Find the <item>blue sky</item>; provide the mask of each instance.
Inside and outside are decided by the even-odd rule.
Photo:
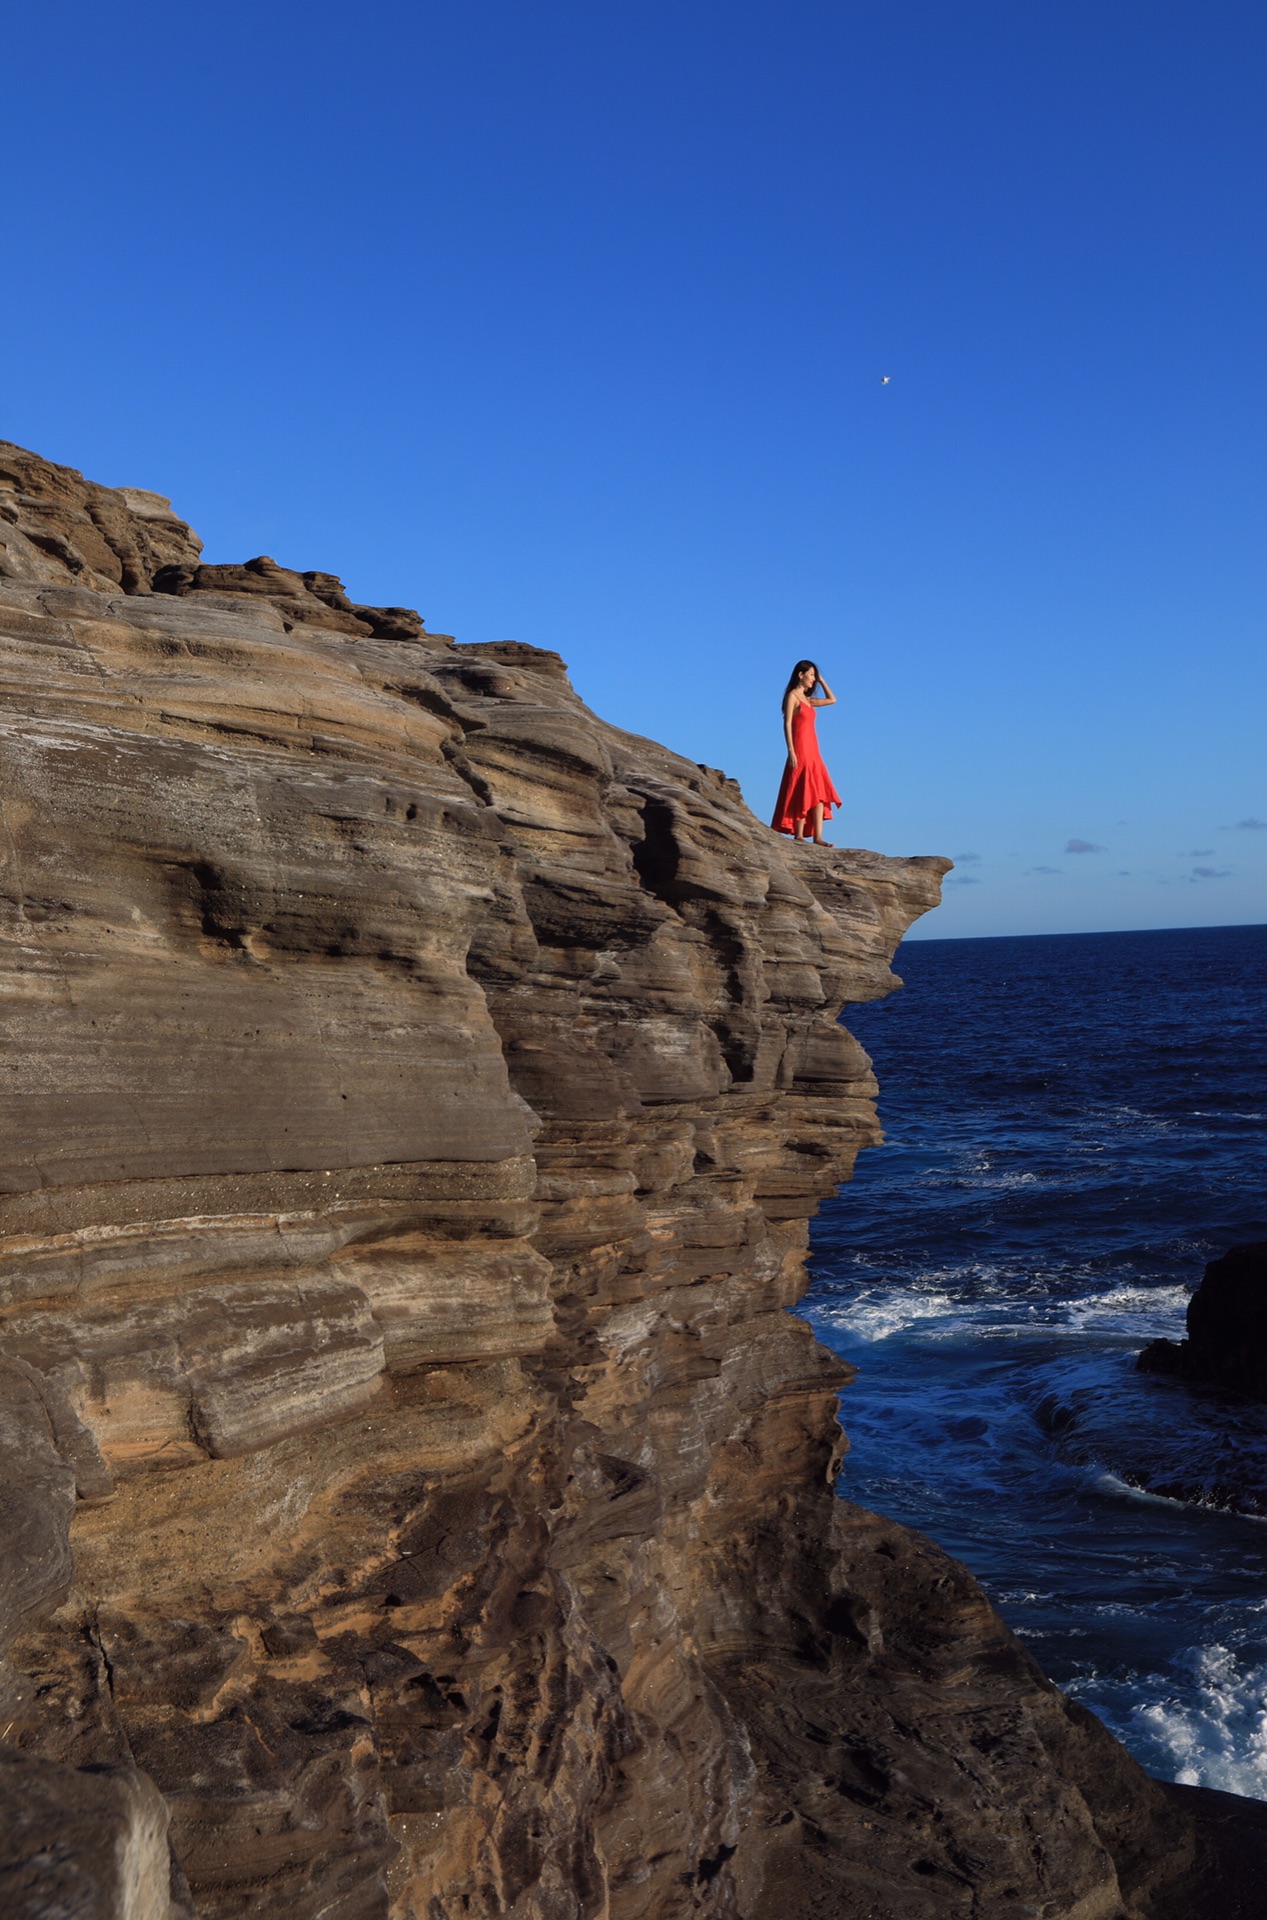
[[[782,761],[777,700],[794,658],[816,657],[842,699],[819,731],[844,802],[837,842],[962,859],[927,936],[1245,922],[1267,919],[1267,824],[1267,706],[1267,249],[1267,10],[1236,0],[884,0],[641,0],[617,9],[585,0],[225,4],[197,10],[69,3],[5,21],[6,296],[0,303],[0,433],[106,481],[168,492],[219,560],[254,555],[341,572],[355,598],[419,605],[432,629],[557,647],[598,712],[737,776],[756,812],[769,812]]]

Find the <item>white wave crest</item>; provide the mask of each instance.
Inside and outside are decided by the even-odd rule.
[[[1227,1646],[1216,1644],[1193,1650],[1187,1663],[1191,1683],[1181,1691],[1137,1708],[1133,1717],[1140,1732],[1170,1757],[1179,1784],[1204,1786],[1259,1799],[1267,1799],[1267,1664],[1248,1664]]]
[[[1073,1297],[1023,1289],[1014,1270],[975,1266],[925,1272],[917,1283],[864,1286],[844,1301],[813,1303],[806,1314],[815,1324],[869,1343],[917,1329],[924,1337],[949,1338],[965,1334],[980,1337],[1119,1335],[1137,1342],[1160,1336],[1182,1337],[1190,1289],[1182,1285],[1122,1285]]]
[[[1183,1285],[1144,1286],[1124,1284],[1100,1293],[1090,1293],[1078,1300],[1062,1304],[1068,1323],[1081,1330],[1108,1329],[1118,1325],[1135,1336],[1166,1335],[1181,1331],[1192,1289]]]
[[[870,1344],[908,1330],[917,1324],[940,1320],[952,1322],[949,1330],[960,1330],[966,1325],[961,1302],[944,1292],[881,1290],[859,1292],[845,1305],[816,1307],[812,1319]]]

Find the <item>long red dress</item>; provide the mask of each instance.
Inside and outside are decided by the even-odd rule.
[[[823,821],[832,818],[832,807],[842,804],[823,761],[817,742],[815,708],[806,700],[801,700],[795,707],[792,718],[792,740],[798,764],[795,769],[785,767],[772,824],[776,831],[794,834],[797,826],[820,801],[824,805]]]

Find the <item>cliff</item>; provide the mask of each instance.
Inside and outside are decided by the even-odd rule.
[[[732,781],[600,722],[573,693],[557,656],[514,644],[455,647],[408,610],[353,607],[335,577],[259,561],[204,568],[196,538],[157,495],[104,487],[0,445],[4,1025],[0,1173],[0,1597],[7,1654],[0,1714],[0,1909],[12,1916],[317,1920],[677,1920],[677,1916],[1156,1920],[1192,1857],[1192,1827],[1095,1721],[1052,1689],[960,1568],[923,1539],[836,1499],[838,1364],[796,1319],[809,1217],[876,1134],[870,1064],[836,1015],[895,986],[888,963],[905,926],[935,903],[944,862],[795,848],[755,822]]]

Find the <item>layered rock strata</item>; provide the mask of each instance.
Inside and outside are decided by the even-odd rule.
[[[433,640],[406,610],[352,608],[331,575],[202,566],[197,540],[157,496],[100,488],[8,447],[0,450],[4,1028],[0,1173],[0,1595],[7,1652],[0,1717],[0,1907],[6,1914],[348,1920],[609,1920],[1160,1916],[1191,1853],[1190,1828],[1096,1722],[1052,1690],[961,1569],[925,1541],[835,1498],[841,1368],[787,1310],[803,1292],[807,1220],[876,1134],[870,1063],[836,1016],[895,985],[888,962],[906,925],[935,902],[945,862],[793,848],[756,823],[732,781],[596,720],[550,652]]]

